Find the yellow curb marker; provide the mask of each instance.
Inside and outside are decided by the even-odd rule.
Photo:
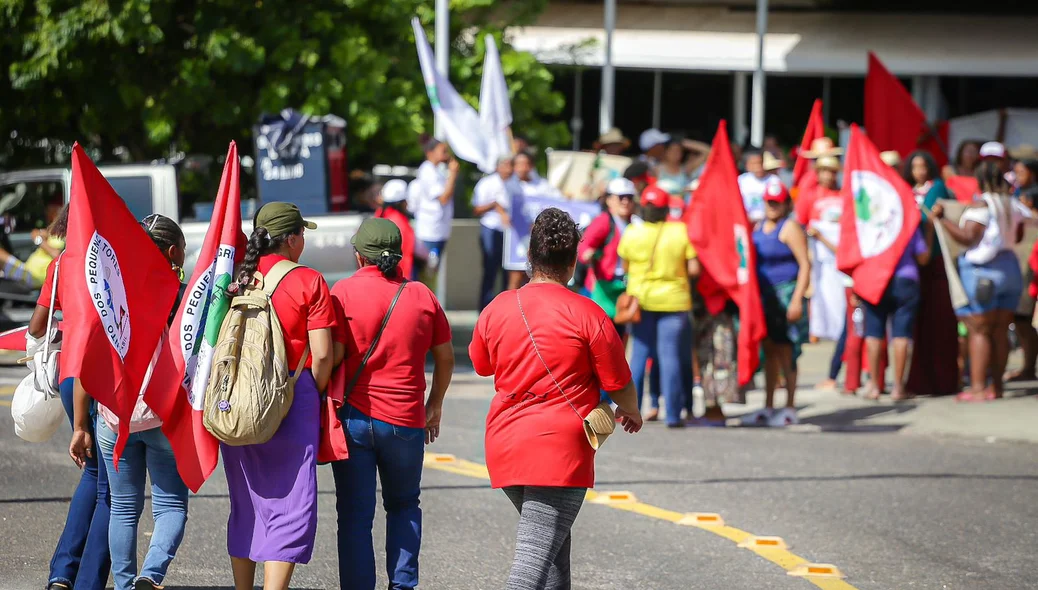
[[[597,492],[589,489],[586,496],[587,502],[634,513],[684,526],[694,527],[727,539],[784,569],[789,576],[801,577],[823,590],[859,590],[843,580],[844,576],[836,566],[829,564],[816,564],[790,552],[785,541],[778,537],[757,536],[725,524],[720,515],[712,513],[683,513],[669,510],[639,502],[633,493],[628,491],[615,491]],[[489,473],[484,465],[457,458],[452,455],[426,453],[424,463],[426,467],[454,474],[481,479],[489,479]]]

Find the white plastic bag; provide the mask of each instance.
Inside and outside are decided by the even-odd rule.
[[[65,416],[65,412],[60,397],[52,397],[35,388],[35,374],[28,374],[16,388],[11,405],[11,411],[15,426],[15,434],[27,442],[45,442],[51,438],[58,429]]]

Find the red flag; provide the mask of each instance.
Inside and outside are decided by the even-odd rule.
[[[115,451],[117,461],[129,433],[130,419],[178,292],[178,280],[169,263],[77,142],[73,147],[71,193],[66,246],[62,264],[61,299],[64,316],[63,350],[61,366],[62,378],[78,377],[92,397],[119,417],[119,436]]]
[[[865,127],[873,143],[882,151],[895,150],[904,158],[918,148],[920,139],[927,130],[926,116],[913,99],[911,95],[898,79],[888,71],[881,61],[870,51],[868,58],[868,71],[865,82],[864,119]]]
[[[879,150],[855,124],[851,130],[851,139],[844,165],[845,173],[842,190],[844,202],[844,214],[841,218],[841,237],[837,252],[837,266],[840,271],[853,277],[855,293],[872,304],[878,304],[895,270],[896,266],[918,227],[921,217],[912,190],[899,174],[880,159]]]
[[[814,141],[819,138],[824,137],[823,104],[821,99],[815,100],[803,137],[793,173],[793,185],[800,190],[812,188],[817,185],[817,178],[809,164],[809,160],[799,155],[810,150]]]
[[[0,333],[0,350],[25,352],[26,348],[26,341],[27,327],[22,327],[13,329]]]
[[[236,143],[230,143],[211,221],[195,267],[171,328],[169,339],[155,370],[157,376],[162,371],[166,378],[153,378],[144,400],[163,422],[163,431],[169,439],[177,460],[178,470],[186,485],[196,492],[216,468],[218,459],[219,443],[205,428],[202,422],[205,392],[212,364],[214,347],[223,318],[229,308],[230,298],[226,290],[232,281],[235,263],[241,260],[245,252],[246,238],[241,229],[240,183],[239,179],[240,167]]]
[[[970,204],[979,193],[979,184],[975,177],[958,175],[954,175],[947,178],[945,182],[948,189],[956,198],[960,202]]]
[[[737,181],[738,175],[732,155],[725,122],[721,120],[708,160],[692,203],[685,213],[690,239],[697,250],[704,272],[699,284],[711,313],[717,313],[730,298],[739,308],[740,327],[738,339],[739,384],[749,383],[759,364],[759,345],[767,334],[756,273],[756,256],[751,238],[751,230]]]

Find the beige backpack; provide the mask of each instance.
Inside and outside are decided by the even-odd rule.
[[[265,276],[256,272],[256,283],[246,287],[244,293],[233,298],[221,326],[213,355],[213,364],[207,388],[203,413],[203,424],[212,435],[228,445],[239,446],[265,443],[273,437],[293,402],[295,385],[309,356],[309,344],[305,349],[294,374],[289,375],[284,333],[278,316],[271,302],[272,294],[285,276],[300,265],[284,259],[275,264]]]

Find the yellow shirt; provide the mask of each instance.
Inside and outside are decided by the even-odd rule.
[[[619,256],[628,263],[627,278],[627,293],[637,298],[642,310],[657,312],[679,312],[692,310],[692,301],[687,270],[687,261],[696,258],[696,252],[689,240],[686,225],[680,222],[646,223],[629,226],[623,234],[618,249]],[[650,257],[654,261],[650,269]],[[656,249],[653,257],[654,244]]]

